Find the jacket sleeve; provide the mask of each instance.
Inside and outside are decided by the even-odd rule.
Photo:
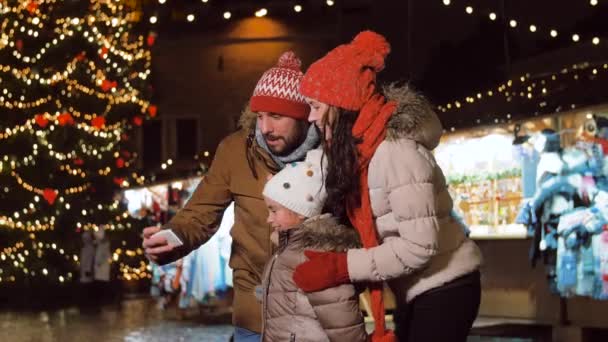
[[[175,260],[186,255],[209,240],[219,228],[224,210],[228,207],[233,198],[230,189],[230,157],[227,143],[228,137],[222,141],[218,147],[210,168],[183,209],[179,211],[162,229],[170,229],[181,239],[184,244],[165,260],[161,260],[161,264]]]
[[[410,140],[401,139],[396,141],[385,141],[378,147],[369,167],[369,185],[372,207],[376,217],[376,225],[399,233],[391,236],[381,236],[382,242],[379,246],[367,249],[352,249],[347,252],[348,268],[350,279],[355,282],[364,281],[379,281],[388,280],[409,274],[417,270],[424,268],[438,249],[438,201],[452,199],[438,199],[435,188],[438,180],[436,163],[430,151]]]
[[[327,334],[331,342],[342,341],[366,341],[367,335],[362,314],[359,307],[359,298],[354,286],[351,284],[346,284],[327,289],[322,291],[305,293],[315,313],[320,324]]]

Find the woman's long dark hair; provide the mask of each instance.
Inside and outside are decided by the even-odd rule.
[[[329,144],[323,139],[323,148],[328,160],[327,173],[325,183],[326,189],[328,196],[325,204],[324,211],[332,213],[341,223],[349,223],[346,208],[351,205],[356,207],[360,205],[360,172],[358,164],[358,156],[357,145],[361,141],[352,135],[352,128],[358,116],[359,112],[348,111],[338,108],[333,108],[329,110],[336,110],[337,114],[332,129],[332,138]]]

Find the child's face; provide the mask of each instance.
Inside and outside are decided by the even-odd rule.
[[[269,198],[265,197],[265,201],[269,212],[268,216],[267,221],[272,226],[275,231],[282,231],[290,229],[298,225],[304,221],[305,217],[283,206],[277,202]]]

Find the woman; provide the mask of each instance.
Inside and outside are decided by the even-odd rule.
[[[382,36],[370,31],[360,33],[350,44],[341,45],[313,64],[305,74],[300,90],[311,106],[309,120],[317,125],[325,137],[324,149],[329,159],[326,183],[328,194],[326,208],[335,215],[351,222],[358,230],[365,248],[349,250],[345,253],[315,253],[295,270],[294,280],[302,290],[310,292],[348,282],[375,282],[371,287],[373,313],[376,318],[376,330],[373,336],[376,341],[393,341],[392,333],[384,331],[384,311],[381,294],[383,280],[387,281],[397,299],[396,333],[400,341],[465,341],[477,313],[480,299],[480,273],[481,254],[477,246],[465,236],[463,223],[452,215],[452,200],[447,190],[445,178],[431,152],[438,144],[442,131],[441,124],[427,101],[407,87],[388,86],[381,95],[376,86],[376,74],[383,69],[390,46]]]

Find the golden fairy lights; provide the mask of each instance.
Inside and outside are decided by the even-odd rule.
[[[523,75],[518,78],[510,80],[500,85],[496,88],[470,95],[461,100],[456,100],[437,107],[440,111],[445,112],[452,109],[456,109],[460,108],[467,103],[471,104],[485,97],[490,97],[501,94],[504,96],[507,102],[511,102],[514,97],[519,97],[531,99],[535,96],[545,95],[550,92],[551,83],[566,75],[573,74],[572,79],[578,79],[580,74],[585,74],[590,77],[601,72],[608,73],[608,64],[591,65],[588,63],[582,63],[563,68],[559,72],[548,75],[541,78],[537,78],[532,81],[529,74]],[[511,88],[516,86],[519,81],[519,87],[525,89],[525,91],[512,91]]]
[[[553,28],[543,28],[533,23],[522,27],[527,28],[526,32],[545,35],[551,38],[555,38],[559,36],[558,31]],[[472,15],[479,14],[488,17],[492,21],[497,20],[498,16],[495,12],[489,11],[480,11],[469,5],[465,5],[464,10],[467,14]],[[572,33],[571,36],[574,43],[578,42],[582,40],[590,42],[597,46],[600,42],[599,35],[590,35],[583,39],[578,33]],[[512,18],[507,18],[507,22],[509,23],[509,27],[513,29],[517,28],[522,23]],[[451,6],[452,4],[450,0],[441,0],[445,6]],[[597,5],[597,0],[591,0],[591,6]]]
[[[53,277],[60,282],[71,280],[74,275],[70,272],[63,274],[51,274],[48,269],[44,267],[37,269],[27,268],[28,258],[42,258],[45,254],[52,253],[58,254],[67,260],[73,262],[76,266],[80,262],[78,256],[74,254],[70,255],[53,243],[31,242],[31,249],[27,249],[26,244],[21,241],[12,247],[4,248],[0,253],[0,261],[9,261],[13,267],[21,271],[19,272],[29,277],[41,276],[46,277]],[[128,281],[151,278],[150,267],[145,261],[140,260],[139,264],[135,267],[125,264],[126,260],[136,258],[140,259],[145,252],[140,248],[133,250],[116,248],[112,254],[112,257],[106,261],[110,264],[115,263],[119,264],[120,278]],[[0,267],[0,282],[11,282],[16,280],[14,276],[2,277],[3,271]]]
[[[539,109],[544,109],[548,104],[544,97],[550,95],[564,86],[563,82],[568,82],[583,79],[590,81],[597,80],[601,73],[608,76],[608,63],[592,64],[584,62],[561,68],[558,72],[550,74],[534,77],[529,74],[522,75],[521,77],[512,79],[500,85],[496,88],[470,95],[461,100],[452,101],[446,104],[437,106],[438,111],[445,112],[458,110],[468,104],[472,104],[490,97],[503,96],[506,102],[513,102],[516,98],[520,98],[526,101],[537,101],[537,105]],[[493,123],[508,122],[511,120],[511,114],[506,114],[506,119],[493,118]],[[574,103],[568,106],[573,109],[577,107]],[[478,124],[482,123],[480,118],[475,121]],[[449,129],[454,132],[454,126]]]
[[[0,228],[20,230],[29,234],[29,240],[20,241],[11,247],[4,247],[0,252],[0,281],[14,281],[22,273],[28,276],[45,276],[60,282],[70,281],[74,275],[69,272],[60,274],[49,268],[34,269],[27,266],[29,258],[41,258],[48,253],[56,253],[78,264],[78,256],[70,254],[54,243],[37,242],[34,234],[55,229],[58,217],[68,210],[78,218],[75,229],[99,231],[99,226],[88,221],[102,211],[120,212],[104,228],[108,230],[132,229],[127,213],[118,211],[119,203],[99,204],[95,207],[83,209],[74,202],[82,199],[76,195],[89,191],[92,185],[86,180],[98,173],[110,177],[117,168],[129,166],[130,158],[125,157],[124,164],[115,164],[114,152],[122,139],[128,139],[127,131],[133,126],[129,117],[114,116],[113,107],[122,104],[131,104],[132,115],[140,113],[155,116],[156,112],[135,86],[150,77],[151,54],[148,48],[154,42],[141,36],[132,36],[124,26],[138,18],[132,13],[125,13],[123,5],[115,1],[91,1],[90,15],[51,19],[49,6],[62,4],[54,0],[13,2],[15,6],[9,7],[4,0],[0,2],[0,50],[5,50],[8,57],[0,65],[0,110],[14,111],[16,120],[7,127],[0,127],[0,143],[20,135],[35,139],[31,150],[20,156],[0,156],[0,172],[11,184],[0,187],[4,193],[24,191],[30,192],[33,200],[13,212],[0,214]],[[49,156],[58,161],[55,174],[64,173],[75,177],[66,177],[68,185],[57,189],[29,177],[25,169],[33,169],[41,153],[47,163]],[[149,276],[145,264],[123,270],[123,261],[144,255],[142,250],[129,250],[120,255],[122,279],[134,279]],[[96,143],[89,143],[86,138],[75,146],[53,146],[53,135],[65,127],[83,134]],[[76,51],[64,64],[44,67],[47,58],[59,49],[81,46],[88,52]],[[96,113],[82,112],[70,105],[70,98],[90,96],[93,101],[100,100],[101,110]],[[86,168],[86,163],[105,157],[111,165]],[[18,273],[8,274],[6,266],[18,269]],[[26,97],[28,93],[41,94],[50,94],[42,96]],[[86,76],[76,78],[82,71]],[[27,45],[35,43],[36,47]]]

